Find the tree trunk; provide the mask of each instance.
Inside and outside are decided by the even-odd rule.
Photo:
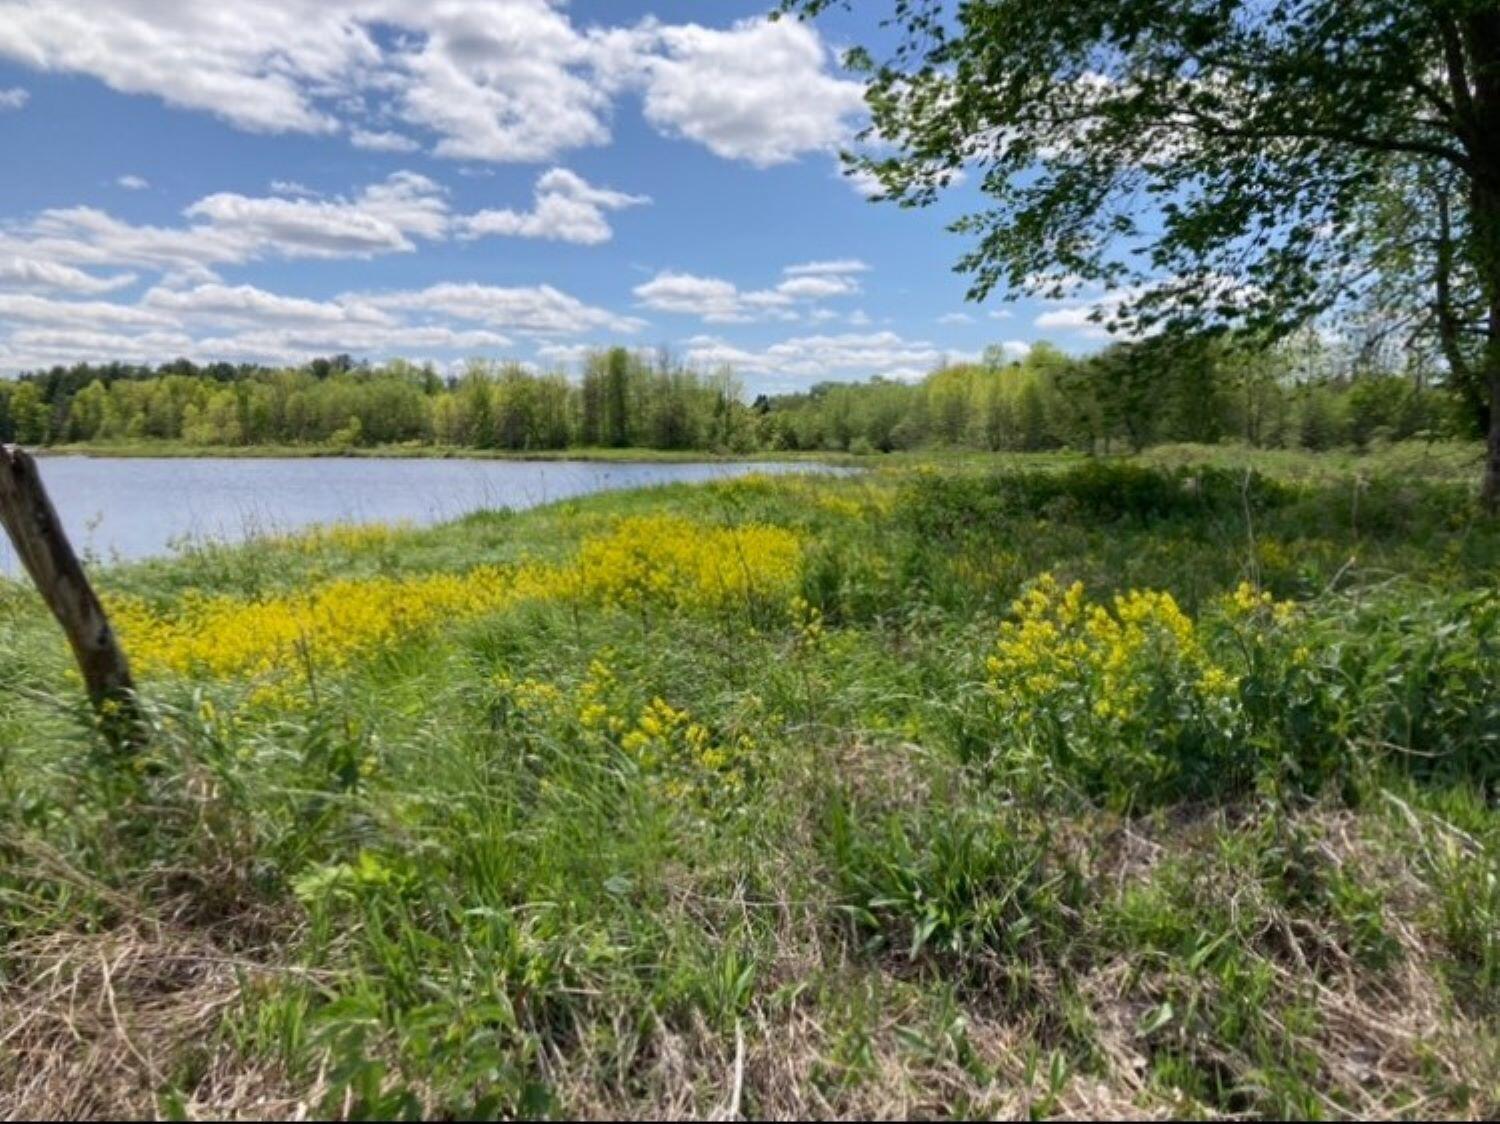
[[[1478,6],[1465,20],[1464,37],[1472,80],[1472,117],[1465,142],[1474,162],[1471,184],[1472,218],[1476,269],[1484,292],[1488,315],[1486,344],[1480,364],[1480,394],[1488,401],[1487,444],[1481,492],[1482,507],[1493,516],[1500,516],[1500,12],[1489,6]]]
[[[1489,423],[1485,465],[1481,489],[1482,506],[1490,515],[1500,517],[1500,350],[1492,347],[1486,365],[1490,398]]]
[[[0,524],[9,533],[21,561],[69,641],[91,701],[99,717],[101,730],[116,749],[135,749],[143,739],[144,726],[137,705],[132,675],[105,613],[69,543],[54,508],[43,487],[33,459],[20,448],[0,444]]]

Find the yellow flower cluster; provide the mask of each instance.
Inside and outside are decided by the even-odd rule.
[[[1248,582],[1241,582],[1235,591],[1224,598],[1224,608],[1231,617],[1247,617],[1266,612],[1278,624],[1288,623],[1295,614],[1295,604],[1289,601],[1276,601],[1270,593],[1258,590]]]
[[[587,731],[603,730],[615,734],[621,734],[626,726],[624,720],[611,713],[609,697],[617,683],[616,677],[606,661],[609,653],[605,652],[590,662],[587,675],[575,694],[579,724]]]
[[[494,684],[501,692],[511,699],[518,710],[529,717],[548,717],[558,713],[566,701],[562,691],[553,684],[530,677],[518,681],[502,674],[495,677]]]
[[[480,567],[467,573],[340,579],[307,590],[254,600],[190,594],[167,613],[134,598],[114,598],[108,607],[138,672],[212,676],[272,676],[309,667],[340,667],[356,656],[445,624],[485,615],[522,601],[571,600],[636,609],[648,603],[681,610],[712,610],[741,605],[760,597],[782,605],[799,578],[801,541],[788,530],[766,526],[709,527],[682,518],[653,517],[623,520],[609,533],[585,540],[573,562],[555,566],[525,564],[512,568]]]
[[[1114,599],[1112,608],[1086,602],[1081,582],[1063,589],[1051,574],[1042,574],[1012,606],[1015,619],[1002,625],[996,649],[986,662],[991,688],[1022,724],[1032,720],[1032,709],[1062,696],[1070,702],[1086,702],[1094,719],[1119,722],[1138,715],[1153,684],[1166,674],[1206,699],[1229,699],[1238,690],[1238,679],[1213,663],[1201,645],[1194,623],[1167,592],[1131,591]]]
[[[720,736],[690,713],[656,696],[643,706],[609,666],[606,651],[592,661],[582,682],[570,692],[533,678],[516,679],[501,673],[492,680],[502,704],[502,711],[533,727],[554,728],[574,723],[586,742],[615,746],[628,755],[671,799],[700,798],[709,801],[741,791],[756,744],[748,735]]]
[[[146,603],[132,598],[114,598],[108,608],[134,665],[142,673],[168,672],[221,678],[238,675],[259,676],[301,666],[338,667],[357,653],[380,647],[444,621],[468,617],[500,607],[515,596],[517,585],[505,572],[487,566],[463,575],[437,574],[406,578],[380,577],[336,580],[306,591],[254,600],[189,593],[169,614],[158,613]]]
[[[702,780],[710,774],[717,789],[734,793],[745,785],[744,767],[754,750],[753,740],[743,734],[731,742],[716,740],[708,727],[692,718],[687,711],[674,708],[658,696],[652,699],[620,741],[621,748],[632,755],[648,773],[680,775],[666,777],[670,795],[687,796],[694,786],[688,779]]]
[[[721,609],[759,600],[782,604],[797,584],[803,552],[799,538],[786,529],[763,525],[714,527],[671,516],[651,516],[624,520],[611,535],[585,541],[569,576],[583,599],[632,610],[648,604],[684,609]]]

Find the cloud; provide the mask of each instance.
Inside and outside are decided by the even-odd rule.
[[[714,336],[695,336],[685,342],[685,355],[689,363],[705,368],[733,367],[743,369],[759,369],[762,361],[756,353],[740,348]]]
[[[25,222],[0,228],[0,259],[8,255],[73,266],[129,266],[201,276],[203,269],[269,258],[369,258],[378,254],[414,251],[417,239],[434,240],[447,236],[450,219],[445,193],[431,180],[411,172],[399,172],[349,198],[317,199],[279,195],[256,197],[227,192],[215,193],[194,202],[183,213],[190,223],[175,227],[130,224],[92,207],[52,208]]]
[[[215,230],[255,248],[272,247],[284,257],[367,257],[381,253],[415,250],[411,235],[434,240],[447,233],[448,209],[443,190],[430,179],[412,172],[397,172],[383,182],[369,186],[351,200],[315,200],[278,197],[249,197],[233,193],[216,193],[194,203],[184,212],[188,217],[206,220]]]
[[[974,323],[974,319],[971,315],[961,312],[956,312],[939,316],[938,323],[944,325],[964,325]]]
[[[0,112],[18,110],[24,107],[30,99],[30,92],[19,86],[0,90]]]
[[[715,336],[697,336],[685,342],[688,361],[706,366],[726,366],[776,379],[781,386],[802,385],[827,379],[878,376],[905,381],[917,380],[945,361],[972,360],[976,356],[946,352],[927,341],[909,340],[891,331],[794,336],[758,351],[739,347]]]
[[[65,0],[13,1],[0,6],[0,55],[41,70],[91,74],[120,92],[154,95],[173,105],[212,112],[240,127],[255,131],[325,133],[336,130],[337,121],[319,105],[320,95],[338,92],[352,75],[371,72],[382,54],[370,35],[349,20],[344,6],[289,2],[257,4],[253,11],[240,4],[153,6],[146,12],[127,0],[96,0],[84,6]]]
[[[773,345],[765,351],[764,356],[770,370],[814,379],[852,373],[906,377],[913,371],[927,372],[945,358],[944,352],[925,341],[909,341],[890,330],[871,333],[851,333],[797,337]]]
[[[346,353],[372,359],[407,357],[435,351],[459,351],[472,353],[512,348],[514,341],[504,334],[484,329],[467,329],[444,325],[396,325],[385,327],[312,324],[246,331],[222,337],[206,337],[195,340],[194,355],[252,362],[298,363],[333,353]]]
[[[223,281],[216,268],[269,259],[359,259],[414,250],[420,242],[442,240],[469,229],[475,216],[454,216],[442,187],[415,172],[400,172],[346,196],[316,197],[298,184],[278,180],[273,196],[214,193],[187,206],[180,226],[134,225],[91,207],[54,208],[0,228],[0,366],[8,369],[107,357],[158,362],[180,355],[290,363],[331,349],[364,355],[503,348],[519,337],[637,334],[647,322],[588,303],[549,285],[502,287],[457,280],[416,289],[342,294],[319,300]],[[596,242],[600,234],[590,214],[642,204],[645,198],[591,185],[573,173],[556,168],[539,178],[536,211],[522,217],[522,231]],[[157,274],[156,282],[134,303],[60,298],[98,296],[136,283],[134,271],[103,275],[93,270],[108,266],[131,266]],[[549,199],[577,205],[561,211]]]
[[[606,143],[610,138],[607,117],[612,103],[608,92],[593,73],[591,40],[576,31],[563,13],[544,0],[511,0],[507,3],[477,2],[409,6],[406,10],[426,39],[396,53],[392,61],[400,74],[396,102],[401,116],[441,135],[434,153],[450,158],[519,162],[544,161],[570,149]]]
[[[156,97],[173,106],[213,114],[237,128],[259,132],[346,136],[354,146],[381,151],[413,151],[420,143],[411,131],[431,136],[434,155],[455,159],[509,162],[548,162],[571,150],[608,143],[617,99],[638,92],[647,120],[663,133],[692,140],[722,156],[764,167],[839,146],[863,116],[862,86],[834,75],[831,54],[811,24],[754,17],[723,30],[647,19],[630,26],[579,28],[559,0],[452,0],[423,4],[394,0],[229,0],[214,4],[143,5],[141,0],[0,0],[0,57],[38,70],[89,75],[122,93]],[[0,92],[0,107],[18,108],[26,92]]]
[[[0,231],[0,253],[10,252],[40,260],[84,266],[136,266],[163,270],[245,260],[251,255],[247,246],[207,226],[170,228],[126,223],[95,207],[48,208],[28,222]]]
[[[656,29],[661,54],[643,59],[644,81],[643,102],[646,119],[663,132],[697,141],[721,157],[746,161],[760,168],[785,163],[807,152],[832,150],[851,135],[864,109],[863,86],[828,74],[829,52],[814,29],[805,23],[749,18],[724,31],[693,24]]]
[[[654,310],[697,316],[709,323],[743,323],[761,319],[796,320],[800,315],[792,306],[860,293],[859,285],[852,275],[869,269],[864,263],[852,260],[817,262],[788,267],[783,270],[783,280],[771,288],[744,291],[727,279],[664,270],[651,280],[635,287],[633,292],[643,306]]]
[[[640,332],[645,322],[590,305],[550,286],[502,288],[471,283],[445,283],[422,289],[363,294],[345,293],[324,301],[277,293],[253,286],[208,282],[187,287],[154,286],[135,303],[58,299],[26,293],[0,293],[0,369],[12,371],[61,363],[112,360],[159,363],[180,355],[200,359],[297,364],[317,355],[344,352],[370,358],[461,352],[495,352],[513,347],[517,336],[543,338],[552,349],[563,348],[562,337],[599,334],[615,336]]]
[[[144,190],[150,186],[149,181],[140,176],[132,174],[126,174],[117,178],[116,182],[118,186],[128,190]]]
[[[217,324],[246,325],[258,327],[279,326],[333,325],[339,324],[388,326],[396,323],[390,315],[368,304],[348,300],[320,301],[279,295],[248,285],[229,286],[211,283],[188,289],[156,287],[145,292],[141,304],[154,311],[173,314],[179,323],[200,321]]]
[[[481,211],[461,219],[458,225],[460,237],[471,239],[492,235],[512,236],[555,240],[584,245],[595,245],[610,241],[614,233],[604,213],[651,203],[650,197],[594,187],[573,172],[560,168],[553,168],[538,179],[535,188],[535,202],[532,211],[520,212],[510,209]]]
[[[26,328],[19,329],[0,339],[0,367],[12,372],[87,361],[100,362],[115,361],[149,363],[161,363],[164,357],[175,357],[191,353],[194,343],[190,336],[171,331],[150,331],[134,335],[89,329],[86,321],[64,327]]]
[[[130,285],[136,280],[136,275],[127,273],[108,277],[99,277],[60,263],[15,255],[0,256],[0,289],[51,289],[88,294],[108,292]]]
[[[1046,331],[1063,331],[1077,334],[1085,339],[1103,341],[1111,339],[1112,335],[1105,325],[1096,319],[1096,310],[1106,315],[1110,309],[1091,303],[1086,303],[1049,310],[1038,315],[1034,321],[1035,326]]]
[[[989,310],[987,314],[990,318],[999,321],[1003,321],[1012,319],[1014,315],[1013,310],[1001,307]]]
[[[875,174],[864,168],[841,171],[841,176],[857,194],[868,200],[875,200],[883,197],[885,190],[883,185]]]
[[[392,131],[368,130],[361,128],[355,128],[350,131],[350,142],[357,148],[373,151],[408,153],[418,150],[421,146],[417,141],[403,134]]]
[[[536,359],[542,363],[559,366],[573,366],[582,362],[595,352],[601,350],[603,345],[586,343],[574,344],[563,344],[549,343],[536,348]]]
[[[665,270],[650,281],[634,287],[634,293],[644,306],[653,310],[698,316],[710,322],[735,322],[751,319],[744,307],[738,288],[727,280]]]
[[[1145,295],[1152,286],[1146,285],[1106,290],[1102,284],[1071,275],[1028,278],[1028,286],[1039,291],[1053,306],[1037,315],[1033,322],[1036,327],[1045,331],[1060,331],[1074,334],[1085,340],[1102,342],[1133,337],[1125,330],[1112,330],[1109,323],[1120,314],[1123,306]]]
[[[790,277],[832,275],[845,276],[871,271],[871,267],[860,259],[835,259],[809,262],[785,267],[783,274]]]
[[[588,305],[548,285],[524,287],[498,287],[471,283],[443,283],[420,290],[367,294],[363,298],[370,306],[381,309],[429,312],[529,335],[564,335],[599,330],[627,333],[639,332],[646,324],[637,318],[621,316],[602,308]]]
[[[853,294],[859,292],[859,286],[848,277],[826,276],[802,276],[789,278],[779,284],[775,291],[796,300],[814,300]]]
[[[171,319],[147,308],[104,301],[65,301],[33,294],[13,293],[0,293],[0,322],[7,323],[23,322],[51,327],[69,327],[83,325],[109,325],[123,328],[138,327],[165,327],[171,324]]]
[[[133,335],[95,331],[83,327],[24,329],[0,339],[0,368],[13,371],[80,362],[124,361],[154,364],[180,356],[203,362],[219,361],[298,364],[319,356],[342,352],[376,360],[435,352],[497,352],[514,346],[510,338],[494,331],[423,325],[400,325],[389,327],[308,325],[255,329],[218,336],[196,336],[170,329],[149,331]]]

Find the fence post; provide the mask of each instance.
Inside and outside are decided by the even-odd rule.
[[[105,735],[116,749],[133,750],[143,742],[144,728],[129,667],[105,612],[71,546],[42,483],[34,459],[18,446],[0,445],[0,523],[8,533],[25,568],[66,635]]]

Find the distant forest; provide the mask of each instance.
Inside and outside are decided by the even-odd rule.
[[[1465,438],[1478,435],[1474,415],[1433,372],[1396,365],[1307,336],[1269,348],[1221,338],[1117,344],[1082,359],[1041,343],[1019,362],[992,348],[981,362],[943,366],[919,381],[822,382],[802,392],[748,397],[733,373],[695,371],[668,356],[615,348],[590,355],[579,379],[508,363],[474,361],[458,376],[399,361],[370,366],[340,355],[291,369],[225,364],[199,366],[183,359],[154,368],[117,364],[58,367],[0,383],[0,439],[30,445],[172,442],[196,446],[309,446],[343,448],[408,444],[519,451],[595,447],[732,452],[817,450],[860,454],[924,448],[1026,451],[1068,448],[1102,452],[1136,450],[1158,443],[1239,441],[1253,446],[1322,449],[1420,437]]]

